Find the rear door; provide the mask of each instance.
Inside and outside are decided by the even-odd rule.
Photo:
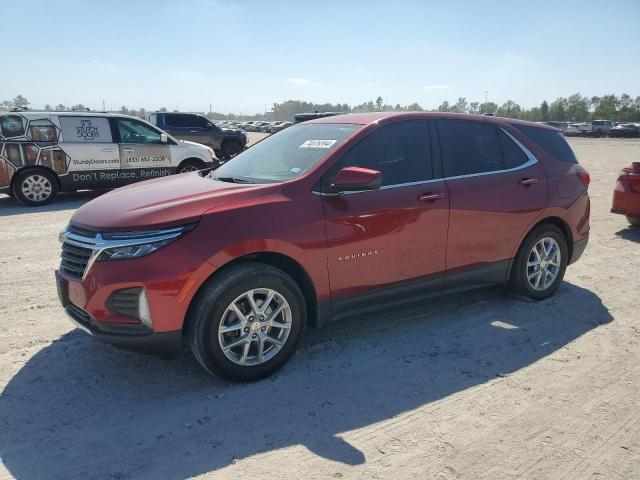
[[[46,165],[50,164],[55,171],[59,172],[59,168],[53,168],[65,161],[69,164],[66,174],[59,175],[63,190],[72,190],[102,188],[110,188],[120,185],[117,176],[120,166],[120,160],[118,147],[114,139],[108,118],[97,116],[75,116],[59,115],[57,119],[61,132],[59,144],[41,149],[41,163]]]
[[[443,165],[450,198],[450,213],[446,260],[447,273],[447,287],[456,287],[466,284],[504,282],[510,260],[516,253],[519,241],[526,230],[546,206],[546,178],[542,167],[528,150],[504,129],[489,123],[461,120],[437,121],[443,160]]]
[[[323,190],[327,190],[338,170],[349,165],[380,170],[383,175],[382,187],[378,190],[323,196],[328,246],[328,263],[332,295],[336,309],[340,310],[341,300],[348,303],[368,298],[365,294],[377,290],[383,295],[395,296],[393,289],[381,292],[380,287],[405,287],[425,291],[426,285],[438,291],[445,281],[436,274],[444,272],[448,214],[448,198],[446,185],[442,178],[432,139],[436,135],[425,120],[398,123],[383,127],[363,139],[343,156],[325,179]]]
[[[135,118],[112,117],[113,129],[117,138],[120,163],[120,179],[123,184],[169,175],[175,172],[175,165],[172,165],[171,150],[169,144],[161,142],[161,131]]]

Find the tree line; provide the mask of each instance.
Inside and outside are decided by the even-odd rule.
[[[436,110],[423,109],[417,102],[405,106],[385,104],[382,97],[353,106],[346,103],[316,103],[297,100],[290,100],[280,103],[274,103],[271,111],[252,115],[225,114],[217,112],[199,112],[212,119],[243,120],[291,120],[295,114],[316,111],[323,112],[327,111],[349,113],[384,111],[432,111],[477,114],[489,113],[498,116],[531,121],[556,121],[589,122],[595,119],[605,119],[624,122],[640,122],[640,96],[633,98],[626,93],[619,96],[612,94],[588,98],[577,93],[567,97],[560,97],[549,103],[545,100],[538,106],[524,108],[512,100],[508,100],[501,105],[488,101],[483,102],[469,101],[464,97],[459,98],[456,103],[451,104],[444,100]],[[4,100],[0,105],[9,108],[28,108],[30,103],[25,97],[19,95],[11,100]],[[146,119],[149,112],[145,108],[133,109],[123,106],[115,112]],[[88,109],[83,105],[79,104],[70,107],[60,104],[53,106],[47,104],[43,109],[49,111],[83,111]],[[167,112],[167,108],[161,107],[156,111]]]

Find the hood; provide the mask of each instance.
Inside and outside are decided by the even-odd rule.
[[[79,227],[96,231],[114,231],[151,229],[181,224],[196,220],[207,210],[218,207],[263,196],[277,190],[279,185],[269,184],[239,184],[224,182],[201,176],[198,171],[145,181],[111,191],[85,204],[74,213],[70,223]]]
[[[186,140],[178,140],[182,143],[189,146],[194,146],[203,148],[207,149],[210,148],[205,145],[199,143]]]

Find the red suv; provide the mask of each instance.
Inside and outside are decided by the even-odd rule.
[[[577,260],[586,248],[589,230],[588,176],[558,130],[542,125],[495,117],[428,113],[373,113],[327,117],[299,124],[270,136],[217,169],[152,180],[117,189],[88,203],[76,211],[62,237],[62,259],[57,278],[60,299],[67,313],[80,328],[109,343],[168,354],[178,353],[183,336],[206,371],[235,380],[255,380],[279,369],[293,353],[304,329],[393,302],[405,302],[492,284],[505,285],[517,293],[539,301],[553,294],[562,280],[567,265]]]

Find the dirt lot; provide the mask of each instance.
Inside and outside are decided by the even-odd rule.
[[[493,289],[387,311],[333,325],[307,337],[301,350],[277,376],[253,385],[227,385],[206,376],[191,357],[170,362],[123,351],[95,342],[69,324],[58,305],[53,278],[59,255],[57,235],[77,207],[98,194],[94,193],[69,194],[39,211],[22,207],[6,196],[0,202],[0,479],[182,478],[201,475],[206,478],[297,479],[309,478],[454,479],[550,478],[555,479],[628,479],[640,477],[640,316],[638,312],[640,285],[640,231],[629,229],[623,217],[608,213],[615,176],[622,166],[640,158],[640,140],[574,139],[569,141],[592,177],[592,235],[583,259],[569,269],[557,296],[540,303],[523,303]]]

